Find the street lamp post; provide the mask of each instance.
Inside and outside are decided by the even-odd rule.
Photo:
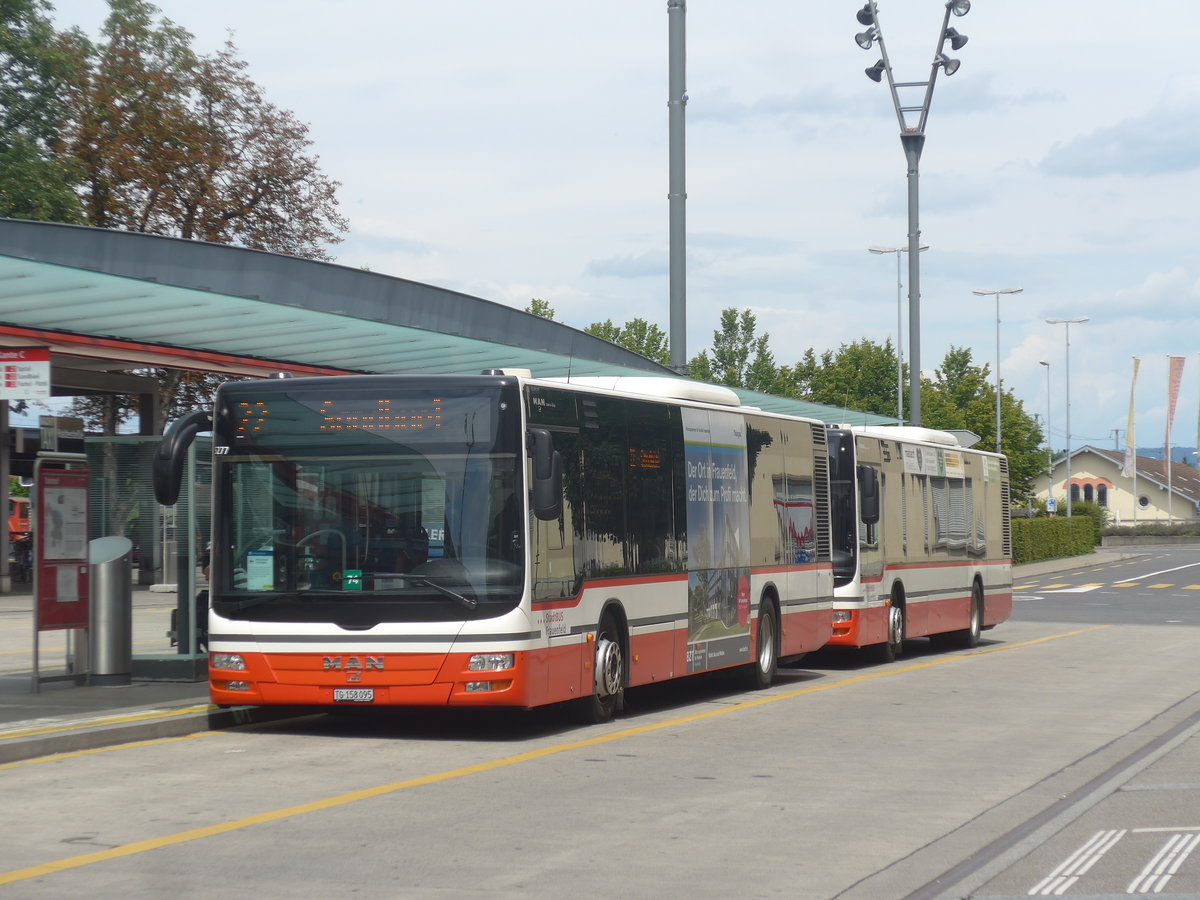
[[[1070,394],[1070,367],[1069,363],[1070,343],[1070,324],[1081,324],[1089,321],[1089,317],[1084,316],[1070,319],[1054,318],[1049,318],[1045,320],[1047,324],[1064,324],[1066,340],[1065,349],[1065,359],[1066,409],[1065,417],[1066,427],[1066,449],[1065,453],[1066,471],[1066,492],[1067,514],[1068,519],[1072,516],[1071,456]]]
[[[1023,288],[1016,287],[997,290],[989,290],[973,289],[972,293],[981,296],[995,295],[996,319],[996,415],[995,452],[1001,453],[1001,398],[1002,384],[1000,368],[1000,323],[1000,294],[1016,294],[1022,292]]]
[[[909,421],[915,425],[921,425],[920,306],[919,243],[919,161],[925,139],[925,129],[938,70],[943,68],[948,76],[954,74],[960,66],[959,60],[949,58],[943,50],[948,40],[952,50],[958,50],[967,43],[967,37],[948,27],[950,15],[963,16],[970,10],[971,0],[946,0],[944,16],[928,80],[921,82],[895,82],[879,22],[877,0],[868,0],[857,14],[857,20],[868,29],[855,36],[856,43],[863,49],[869,49],[878,41],[881,57],[878,62],[864,71],[871,80],[879,82],[886,76],[901,132],[900,137],[907,164],[908,198],[909,305]],[[903,103],[897,89],[924,90],[920,104]]]
[[[902,298],[901,261],[900,253],[909,251],[907,247],[894,248],[875,245],[868,248],[869,252],[879,255],[891,253],[896,254],[897,282],[897,341],[896,345],[897,361],[897,419],[899,423],[903,424],[903,395]],[[923,252],[928,249],[928,245],[921,244],[919,250]]]
[[[1046,368],[1046,429],[1047,451],[1048,469],[1047,467],[1048,483],[1048,496],[1052,496],[1052,472],[1053,468],[1052,459],[1052,445],[1050,429],[1051,409],[1050,368],[1050,362],[1043,360],[1038,363]]]

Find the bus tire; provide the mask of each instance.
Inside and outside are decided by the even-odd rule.
[[[877,645],[877,657],[879,662],[888,663],[895,661],[903,652],[903,645],[906,632],[906,612],[903,600],[894,594],[888,606],[888,637],[882,644]]]
[[[591,724],[599,724],[610,721],[624,705],[625,673],[625,654],[623,636],[617,624],[616,616],[611,612],[606,612],[602,618],[595,637],[595,652],[593,662],[593,682],[591,695],[581,700],[584,721]]]
[[[983,613],[983,592],[981,583],[977,579],[973,584],[972,588],[970,618],[968,628],[954,634],[958,647],[966,649],[972,649],[977,647],[979,643],[982,629]]]
[[[765,596],[760,604],[756,630],[756,653],[755,660],[750,667],[750,688],[758,690],[768,688],[773,684],[778,670],[779,661],[778,642],[779,628],[774,603]]]

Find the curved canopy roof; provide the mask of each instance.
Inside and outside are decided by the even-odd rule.
[[[672,371],[618,346],[561,324],[463,293],[369,271],[219,244],[61,224],[0,219],[0,345],[50,347],[57,367],[98,371],[154,366],[243,374],[289,371],[296,374],[399,373],[476,373],[487,368],[527,368],[540,377],[619,375],[673,375]],[[886,423],[894,419],[738,390],[744,404],[776,412],[855,424]]]

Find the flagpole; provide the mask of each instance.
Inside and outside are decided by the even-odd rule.
[[[1133,359],[1133,371],[1132,375],[1128,416],[1126,448],[1126,467],[1128,471],[1123,473],[1132,476],[1133,518],[1133,525],[1136,530],[1139,501],[1137,486],[1137,465],[1135,429],[1135,392],[1140,360],[1136,355]]]
[[[1168,525],[1173,527],[1173,499],[1172,464],[1170,448],[1173,419],[1186,357],[1178,356],[1169,356],[1168,387],[1168,402],[1165,445],[1166,477],[1168,493]]]

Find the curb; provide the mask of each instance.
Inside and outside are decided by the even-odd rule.
[[[32,759],[86,751],[122,744],[188,736],[198,733],[299,717],[308,711],[286,707],[235,707],[223,709],[204,702],[183,707],[131,709],[121,713],[66,720],[40,719],[19,723],[0,732],[0,766]]]

